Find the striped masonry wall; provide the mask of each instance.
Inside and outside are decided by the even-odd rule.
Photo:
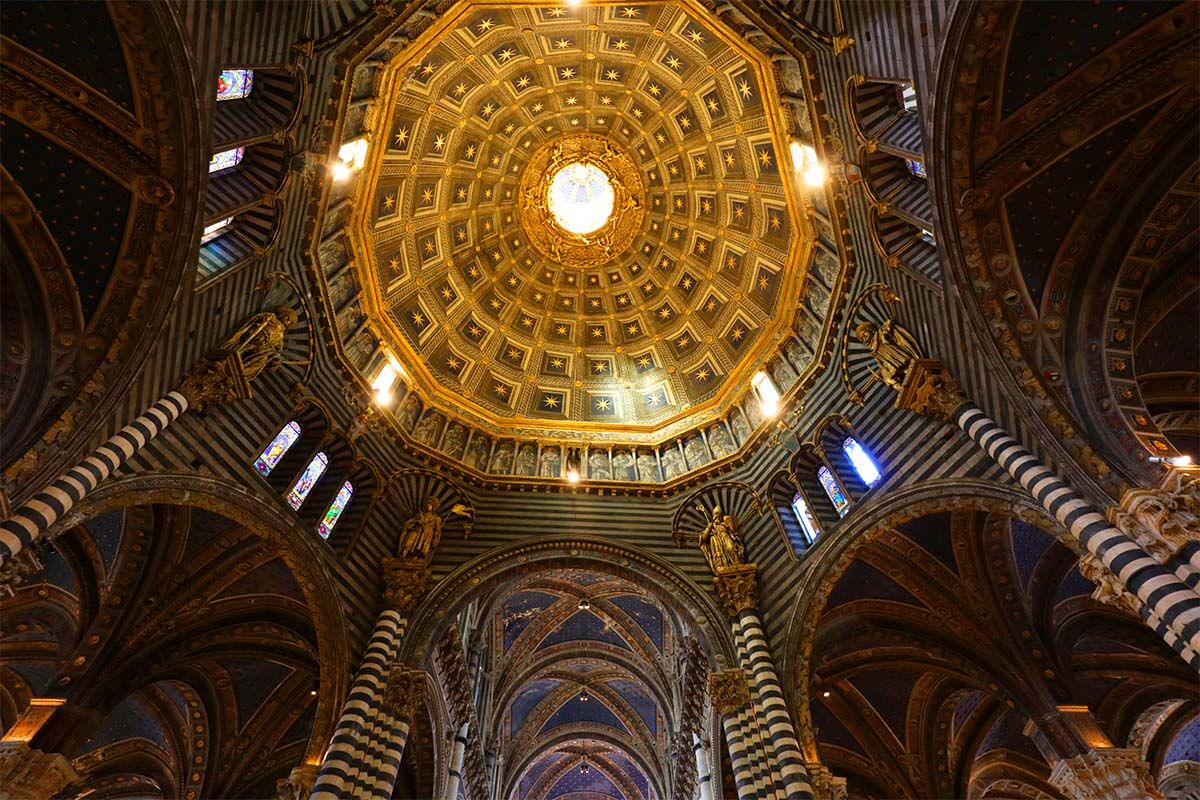
[[[768,746],[774,767],[782,776],[787,800],[812,800],[812,789],[796,737],[794,726],[777,677],[757,611],[749,608],[738,613],[734,626],[745,642],[746,665],[751,677],[752,696],[763,709],[767,728]]]
[[[325,755],[311,796],[313,800],[335,800],[361,796],[355,793],[356,782],[365,766],[368,751],[371,725],[382,713],[383,693],[391,663],[394,659],[407,622],[398,610],[387,609],[380,614]],[[389,762],[391,754],[380,748],[374,755]],[[407,726],[404,726],[403,736],[407,736]]]
[[[1193,656],[1200,650],[1200,594],[1183,583],[1173,572],[1159,564],[1122,532],[1111,525],[1095,507],[1072,489],[972,403],[965,403],[955,411],[955,421],[974,441],[1003,467],[1092,554],[1101,560],[1126,588],[1143,602],[1150,615],[1162,621],[1167,630],[1190,648]],[[1175,641],[1163,636],[1178,651]],[[1191,665],[1200,669],[1200,663],[1193,659]]]
[[[40,536],[57,520],[63,517],[69,510],[188,409],[188,402],[185,396],[175,390],[160,399],[132,422],[114,434],[89,456],[55,480],[45,489],[29,499],[0,524],[0,566],[5,563]]]

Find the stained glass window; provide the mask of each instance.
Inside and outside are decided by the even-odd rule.
[[[814,543],[819,534],[820,529],[805,500],[801,493],[797,493],[793,499],[792,503],[792,507],[800,523],[809,544]]]
[[[908,159],[906,159],[905,162],[909,172],[915,176],[923,179],[927,178],[926,169],[923,161]]]
[[[255,468],[258,473],[265,477],[269,475],[289,449],[299,439],[301,432],[301,427],[296,421],[290,421],[277,435],[254,463]]]
[[[839,516],[844,516],[849,506],[849,502],[843,490],[828,468],[823,466],[818,469],[817,474],[819,480],[834,506]]]
[[[217,101],[240,99],[249,95],[253,86],[253,71],[249,69],[222,70],[217,79]]]
[[[859,476],[867,486],[872,486],[881,478],[881,473],[871,457],[863,447],[852,437],[847,437],[844,441],[842,446],[845,453]]]
[[[210,160],[208,171],[210,174],[215,172],[234,167],[240,164],[244,155],[245,147],[238,147],[232,149],[219,152],[214,154]]]
[[[328,464],[328,458],[324,452],[318,452],[313,458],[287,494],[287,501],[292,508],[298,510],[303,503],[313,487],[323,474]]]
[[[353,495],[354,488],[351,482],[347,481],[343,485],[334,499],[318,526],[318,533],[324,539],[328,539],[332,531]]]
[[[232,223],[234,217],[228,217],[206,226],[203,230],[201,240],[202,245],[221,235]]]

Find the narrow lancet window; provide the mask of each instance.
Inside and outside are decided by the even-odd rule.
[[[217,79],[217,101],[225,101],[246,98],[250,93],[253,86],[253,70],[247,69],[230,69],[221,71]]]
[[[301,427],[296,421],[290,421],[277,435],[257,459],[254,463],[256,471],[264,477],[268,476],[291,447],[299,439],[301,432]]]
[[[849,502],[843,490],[829,469],[823,466],[817,470],[817,477],[840,517],[844,516],[848,510]]]
[[[324,539],[328,539],[343,512],[353,496],[354,488],[351,482],[346,481],[340,489],[318,526],[318,533]]]
[[[287,494],[287,501],[293,509],[299,510],[311,490],[323,474],[328,464],[328,458],[324,452],[318,452],[313,458]]]
[[[792,507],[794,512],[800,523],[803,532],[808,544],[814,543],[819,535],[820,529],[805,500],[801,493],[797,493],[792,500]]]
[[[861,479],[868,487],[872,486],[881,479],[881,474],[875,462],[863,447],[852,437],[847,437],[843,443],[843,450]]]

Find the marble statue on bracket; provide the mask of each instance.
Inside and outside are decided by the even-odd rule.
[[[700,547],[715,576],[737,568],[745,564],[745,546],[739,532],[736,519],[732,516],[722,512],[721,506],[715,505],[710,513],[702,506],[698,506],[707,518],[706,525],[699,535]]]

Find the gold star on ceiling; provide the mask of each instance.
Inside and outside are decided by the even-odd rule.
[[[610,407],[610,401],[604,398],[596,399],[596,403],[595,407],[597,411],[607,411]]]
[[[559,399],[555,396],[550,395],[546,395],[543,399],[543,405],[549,408],[557,408],[559,403]]]

